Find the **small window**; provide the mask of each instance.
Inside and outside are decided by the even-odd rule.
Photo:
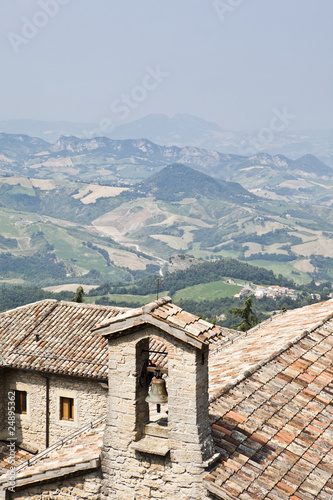
[[[27,392],[25,391],[15,390],[15,413],[20,414],[26,414],[27,412]]]
[[[72,398],[64,397],[60,397],[60,419],[62,420],[66,420],[73,421],[74,419],[74,399]]]

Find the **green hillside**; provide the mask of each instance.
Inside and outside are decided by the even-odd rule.
[[[187,166],[178,164],[173,164],[164,168],[159,172],[153,175],[147,180],[139,184],[136,188],[135,192],[139,194],[151,195],[160,200],[174,202],[179,201],[185,198],[196,198],[203,197],[211,199],[217,199],[231,202],[240,203],[252,202],[256,200],[255,196],[245,190],[240,184],[233,182],[228,182],[215,179],[208,175]]]
[[[194,148],[165,148],[143,140],[114,141],[106,138],[97,138],[92,141],[71,137],[63,137],[54,145],[29,137],[0,134],[0,170],[3,175],[0,179],[0,253],[10,254],[10,267],[0,272],[0,282],[18,280],[43,284],[66,283],[80,277],[86,283],[95,283],[100,275],[113,283],[127,283],[160,270],[168,270],[169,260],[178,254],[192,254],[194,258],[207,260],[233,258],[258,265],[300,283],[333,280],[333,210],[330,195],[333,186],[329,168],[309,155],[296,161],[284,157],[259,154],[248,158],[205,151]],[[44,257],[51,263],[45,271],[38,261]],[[24,258],[29,270],[23,271],[22,263]],[[41,276],[32,271],[40,266]],[[308,177],[312,165],[315,175]],[[222,177],[241,182],[226,182]],[[178,163],[180,157],[188,164]],[[89,182],[93,176],[98,182]]]
[[[155,275],[138,281],[134,285],[116,286],[106,283],[94,289],[85,297],[85,301],[111,305],[115,304],[127,307],[138,307],[153,300],[156,296],[158,279],[160,284],[159,289],[159,296],[168,295],[172,297],[173,302],[187,310],[203,317],[211,321],[216,321],[223,326],[230,327],[236,320],[228,309],[240,306],[244,300],[239,295],[245,284],[252,295],[258,285],[268,289],[270,285],[278,284],[285,287],[292,287],[297,290],[292,295],[282,294],[274,297],[253,298],[257,316],[262,320],[283,308],[292,309],[321,300],[326,300],[331,289],[331,283],[324,283],[317,285],[313,282],[306,285],[298,285],[280,276],[276,276],[270,271],[232,259],[223,259],[212,262],[199,262],[184,270],[165,274],[162,278]]]

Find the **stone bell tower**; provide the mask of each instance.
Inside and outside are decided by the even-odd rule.
[[[202,480],[206,473],[206,469],[217,457],[214,450],[208,412],[208,340],[204,333],[209,324],[171,304],[171,298],[165,297],[139,309],[131,310],[99,325],[95,332],[107,337],[109,349],[109,394],[108,413],[102,459],[105,498],[121,500],[167,499],[174,500],[203,500],[208,498]],[[148,391],[149,373],[147,369],[154,354],[166,378],[168,394],[168,404],[162,406],[163,414],[156,413],[156,407],[146,402]]]

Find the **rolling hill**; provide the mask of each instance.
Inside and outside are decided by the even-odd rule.
[[[262,198],[289,202],[331,205],[333,197],[333,169],[329,167],[312,155],[306,155],[300,158],[293,160],[281,155],[272,156],[266,153],[259,153],[248,157],[237,155],[223,154],[216,151],[190,147],[160,146],[146,139],[115,140],[104,137],[89,139],[83,139],[76,137],[62,137],[53,145],[41,139],[20,135],[7,134],[1,133],[0,138],[0,167],[3,176],[22,176],[31,178],[64,180],[116,186],[130,186],[143,181],[166,166],[175,163],[180,163],[200,171],[219,180],[239,182],[245,189]]]
[[[226,181],[215,179],[208,175],[187,166],[179,164],[174,164],[166,167],[146,180],[136,186],[135,192],[147,196],[151,195],[160,200],[176,202],[186,198],[196,198],[205,197],[211,199],[216,199],[243,204],[249,202],[254,201],[258,198],[245,190],[239,183]]]
[[[31,273],[18,272],[22,267],[18,258],[29,258],[30,269],[38,269],[38,260],[47,254],[50,264],[39,281],[51,284],[79,279],[92,283],[104,278],[116,283],[129,281],[159,268],[166,269],[170,258],[177,254],[190,253],[196,258],[236,257],[302,282],[315,278],[332,280],[333,238],[332,180],[331,169],[310,154],[298,160],[264,154],[247,157],[229,155],[193,148],[162,147],[145,140],[131,140],[117,141],[106,138],[82,139],[64,136],[55,144],[21,135],[0,134],[0,218],[1,226],[0,253],[10,254],[2,280],[31,280]]]

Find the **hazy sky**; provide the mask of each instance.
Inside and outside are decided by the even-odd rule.
[[[276,111],[288,116],[288,129],[320,128],[333,129],[333,0],[38,0],[0,0],[1,58],[1,97],[0,120],[23,118],[95,122],[107,120],[118,123],[133,120],[151,113],[189,113],[216,122],[226,129],[236,129],[266,127]]]

